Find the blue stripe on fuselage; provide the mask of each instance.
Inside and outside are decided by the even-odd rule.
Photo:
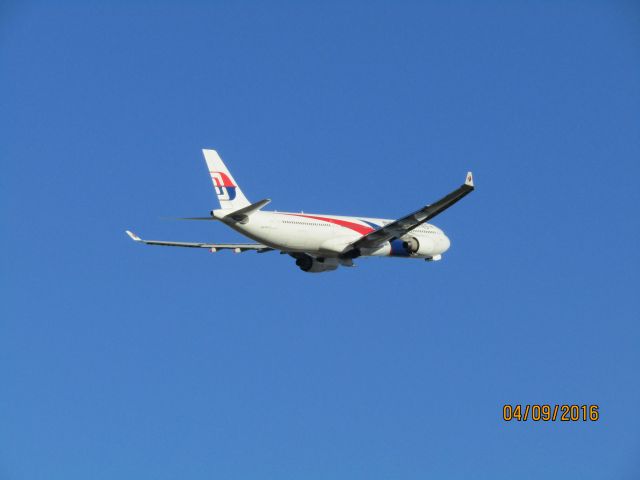
[[[370,226],[375,229],[378,229],[382,226],[375,224],[375,223],[360,219],[360,221],[361,221],[369,225]]]

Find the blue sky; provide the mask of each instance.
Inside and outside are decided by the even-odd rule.
[[[2,219],[0,285],[0,479],[219,478],[239,479],[606,478],[637,478],[640,473],[638,242],[640,123],[640,9],[635,2],[488,2],[175,2],[80,2],[4,3],[0,9],[0,132],[0,212]],[[452,248],[439,263],[381,259],[360,260],[358,267],[320,275],[302,274],[290,257],[138,247],[123,234],[127,227],[147,237],[190,241],[238,241],[242,238],[218,223],[165,221],[159,217],[203,215],[216,205],[200,149],[217,148],[251,200],[272,197],[275,210],[399,217],[457,187],[472,168],[478,190],[434,221],[452,239]],[[601,420],[596,423],[504,423],[500,416],[503,403],[600,404]]]

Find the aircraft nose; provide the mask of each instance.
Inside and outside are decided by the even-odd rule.
[[[439,240],[439,245],[441,252],[442,253],[446,252],[450,247],[451,243],[449,238],[443,233],[441,238]]]

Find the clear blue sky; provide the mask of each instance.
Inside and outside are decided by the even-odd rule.
[[[640,8],[637,2],[366,2],[161,2],[15,2],[0,6],[0,212],[2,220],[0,282],[0,479],[211,479],[638,478],[640,474],[640,333],[639,310]],[[315,276],[298,271],[290,257],[138,247],[123,234],[127,227],[147,237],[191,241],[238,241],[242,238],[218,223],[165,221],[159,217],[204,215],[216,205],[200,149],[217,148],[251,200],[270,197],[278,210],[398,217],[458,187],[468,169],[474,170],[478,190],[434,221],[452,238],[452,248],[440,263],[381,259],[361,260],[358,267]],[[500,416],[503,403],[598,403],[602,414],[598,423],[504,423]]]

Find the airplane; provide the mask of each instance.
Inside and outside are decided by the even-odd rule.
[[[212,253],[228,249],[238,253],[249,251],[264,252],[275,251],[292,256],[297,266],[304,272],[315,273],[336,270],[339,266],[353,267],[355,259],[361,257],[386,257],[420,259],[428,261],[439,261],[450,246],[450,240],[440,228],[426,222],[444,211],[474,190],[473,173],[468,171],[464,184],[439,200],[396,220],[378,218],[270,211],[261,210],[272,200],[266,198],[252,204],[246,197],[216,151],[211,149],[202,149],[220,208],[211,210],[209,217],[189,217],[184,220],[212,220],[219,221],[246,237],[258,243],[199,243],[152,240],[146,240],[127,230],[128,236],[136,242],[151,245],[210,249]]]

